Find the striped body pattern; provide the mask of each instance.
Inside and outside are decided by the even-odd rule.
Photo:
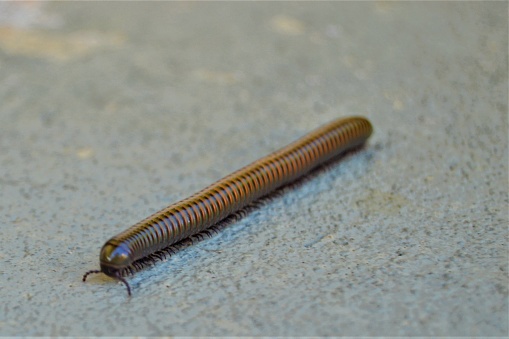
[[[369,121],[362,117],[350,117],[335,120],[315,130],[287,146],[260,159],[223,178],[188,198],[159,211],[108,240],[102,248],[100,255],[101,271],[89,271],[83,278],[84,282],[88,274],[102,272],[123,282],[130,293],[129,285],[121,276],[133,265],[147,257],[182,240],[207,229],[256,200],[293,181],[328,161],[347,151],[362,145],[372,133],[372,127]]]

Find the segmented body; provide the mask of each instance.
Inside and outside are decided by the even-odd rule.
[[[132,264],[158,251],[206,229],[254,201],[306,174],[318,166],[347,151],[363,144],[372,133],[372,126],[367,119],[360,117],[350,117],[333,121],[315,130],[287,146],[256,161],[227,176],[197,193],[150,216],[110,239],[104,245],[100,256],[101,272],[117,278]]]

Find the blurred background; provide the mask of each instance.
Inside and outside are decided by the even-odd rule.
[[[72,2],[0,2],[0,296],[0,335],[49,336],[198,335],[315,336],[508,336],[508,2]],[[98,268],[99,249],[107,239],[136,222],[337,117],[362,114],[372,121],[375,132],[363,150],[350,154],[213,237],[181,251],[168,260],[128,278],[134,295],[128,299],[124,286],[99,274],[82,283],[83,272]]]

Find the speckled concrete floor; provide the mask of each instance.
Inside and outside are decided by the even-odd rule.
[[[459,336],[508,335],[508,45],[507,2],[450,2],[416,3],[370,2],[229,3],[1,2],[0,7],[0,287],[0,335],[382,335]],[[104,240],[157,210],[200,189],[215,180],[335,118],[355,114],[368,116],[376,131],[365,149],[350,155],[215,236],[182,251],[170,259],[129,279],[135,295],[128,299],[124,286],[98,274],[82,284],[82,273],[98,267],[98,252]]]

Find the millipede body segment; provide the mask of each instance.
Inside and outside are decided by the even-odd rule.
[[[83,277],[84,282],[88,274],[101,272],[123,282],[126,286],[130,296],[130,287],[123,277],[139,261],[186,238],[203,231],[243,208],[252,202],[289,183],[304,175],[317,167],[347,151],[362,145],[372,133],[372,124],[364,117],[350,117],[335,120],[313,131],[287,146],[260,159],[223,178],[188,198],[169,206],[141,221],[108,240],[100,251],[100,269],[87,272]]]

